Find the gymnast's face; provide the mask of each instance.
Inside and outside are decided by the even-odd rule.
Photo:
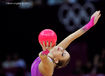
[[[51,54],[56,64],[57,63],[60,61],[64,61],[65,59],[65,61],[69,59],[70,57],[70,55],[67,51],[60,47],[55,46],[55,47],[50,50],[50,54]]]

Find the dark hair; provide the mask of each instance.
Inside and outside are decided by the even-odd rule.
[[[65,67],[68,63],[69,63],[70,59],[69,57],[66,61],[64,60],[60,60],[56,65],[56,67],[57,69]]]

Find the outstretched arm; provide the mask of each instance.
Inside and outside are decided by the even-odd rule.
[[[69,46],[70,43],[82,35],[86,32],[92,27],[96,24],[101,16],[100,11],[96,11],[91,17],[91,19],[88,24],[87,24],[75,32],[71,34],[62,41],[56,46],[61,47],[65,49]]]

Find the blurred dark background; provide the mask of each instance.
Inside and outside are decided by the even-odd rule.
[[[38,55],[38,53],[42,50],[38,42],[38,34],[39,34],[41,30],[48,28],[54,30],[57,34],[58,37],[57,44],[70,34],[72,33],[83,26],[88,22],[90,17],[96,10],[100,10],[102,15],[100,19],[97,24],[86,33],[82,36],[71,43],[67,50],[71,55],[71,60],[67,67],[63,68],[64,69],[55,70],[54,75],[55,76],[70,76],[75,74],[78,75],[84,74],[85,75],[100,75],[104,76],[105,72],[105,14],[104,16],[105,10],[105,0],[0,0],[0,6],[1,22],[4,29],[1,33],[1,37],[0,44],[1,42],[0,53],[0,76],[26,76],[30,76],[30,71],[31,65],[34,60]],[[77,20],[79,22],[74,22]]]

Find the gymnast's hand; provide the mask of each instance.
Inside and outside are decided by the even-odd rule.
[[[43,51],[50,50],[52,47],[52,42],[50,42],[50,45],[47,40],[46,44],[47,42],[46,46],[44,40],[43,42],[43,46],[40,41],[41,48],[42,46]]]
[[[100,11],[96,11],[91,17],[91,20],[94,16],[95,17],[94,20],[94,26],[96,24],[101,16],[101,15]]]

